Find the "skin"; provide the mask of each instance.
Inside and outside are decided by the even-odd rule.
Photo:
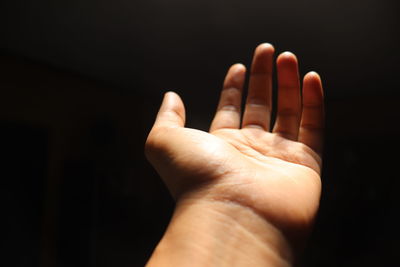
[[[242,64],[234,64],[227,72],[216,113],[208,132],[185,128],[185,110],[183,102],[177,94],[172,92],[166,93],[155,122],[145,145],[146,156],[162,178],[177,202],[173,218],[166,232],[149,261],[147,266],[288,266],[293,264],[310,231],[318,209],[321,190],[321,159],[324,116],[322,81],[317,73],[311,71],[305,75],[301,86],[296,55],[289,52],[281,53],[276,60],[278,83],[277,115],[275,125],[270,128],[272,103],[272,76],[274,61],[274,47],[264,42],[255,49],[250,75],[247,97],[243,113],[241,105],[246,69]]]

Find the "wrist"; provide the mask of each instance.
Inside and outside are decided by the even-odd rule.
[[[276,266],[290,266],[293,261],[292,249],[284,234],[272,224],[252,210],[237,203],[186,198],[178,202],[173,216],[166,232],[149,261],[148,266]]]

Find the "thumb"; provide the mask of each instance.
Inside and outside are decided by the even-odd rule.
[[[156,120],[153,127],[184,127],[185,121],[185,110],[184,105],[179,95],[174,92],[169,92],[165,93],[161,106],[157,115]]]

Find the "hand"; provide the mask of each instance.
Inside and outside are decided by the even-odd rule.
[[[278,80],[278,92],[277,115],[274,127],[270,130],[272,99],[273,46],[269,44],[261,44],[256,48],[251,68],[248,93],[243,116],[241,114],[241,102],[246,69],[242,64],[235,64],[229,70],[225,79],[217,111],[208,133],[185,127],[185,111],[183,103],[177,94],[169,91],[165,96],[153,127],[146,142],[146,155],[165,182],[172,194],[179,202],[205,200],[238,205],[251,210],[283,232],[289,239],[304,235],[311,226],[319,205],[321,186],[320,182],[323,120],[323,93],[320,77],[314,71],[305,75],[301,92],[297,60],[294,54],[287,52],[281,54],[276,60]]]

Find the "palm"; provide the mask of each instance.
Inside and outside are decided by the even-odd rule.
[[[272,160],[282,162],[291,163],[302,166],[308,167],[318,173],[320,172],[320,157],[311,149],[301,143],[290,140],[276,134],[268,132],[255,128],[245,128],[240,130],[232,129],[221,129],[211,132],[211,134],[223,139],[243,154],[243,156],[251,158],[260,163],[270,164]]]
[[[244,67],[235,64],[229,71],[227,75],[216,115],[211,125],[210,133],[184,127],[185,113],[183,104],[176,94],[169,94],[169,98],[164,101],[147,143],[147,155],[157,170],[164,179],[172,194],[178,199],[185,195],[195,194],[221,201],[226,201],[246,206],[272,222],[291,229],[304,228],[310,224],[317,210],[320,191],[320,172],[321,160],[318,154],[321,150],[322,92],[321,84],[318,76],[314,74],[305,77],[303,88],[303,102],[300,98],[300,90],[296,58],[292,54],[278,59],[278,70],[279,92],[277,120],[272,132],[269,131],[271,103],[272,50],[270,46],[260,46],[256,51],[253,63],[248,96],[243,117],[240,110],[241,97],[244,80]]]

